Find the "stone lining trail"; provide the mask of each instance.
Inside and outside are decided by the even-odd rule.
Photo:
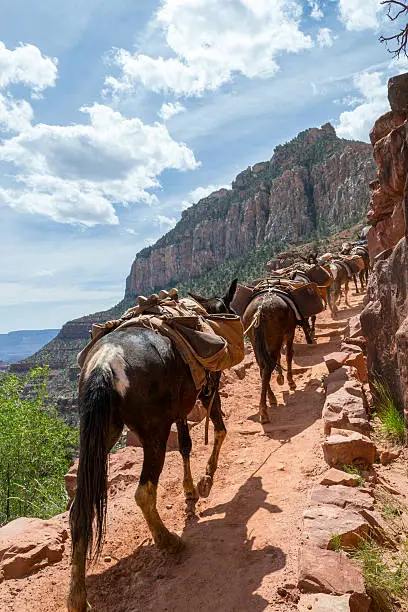
[[[352,296],[350,309],[341,309],[337,320],[332,320],[328,310],[317,319],[317,346],[307,346],[300,334],[296,345],[294,375],[298,390],[290,392],[286,383],[280,388],[273,379],[273,387],[280,405],[271,409],[271,423],[262,428],[257,419],[260,384],[259,373],[252,352],[246,356],[244,365],[227,374],[222,392],[228,435],[221,453],[219,468],[210,498],[198,502],[198,521],[185,522],[182,486],[182,463],[178,451],[168,452],[159,488],[159,509],[167,527],[182,533],[187,547],[178,557],[169,557],[158,552],[152,544],[146,525],[134,501],[134,494],[142,458],[141,449],[131,447],[118,452],[111,461],[111,484],[109,497],[106,541],[101,559],[97,565],[88,570],[88,596],[95,612],[186,612],[207,610],[214,612],[277,611],[298,609],[290,596],[298,581],[298,555],[302,537],[303,513],[308,504],[310,490],[327,470],[321,447],[324,437],[321,417],[325,396],[321,377],[327,374],[324,356],[339,350],[341,336],[349,318],[361,310],[362,296]],[[65,610],[65,598],[69,577],[69,543],[68,539],[62,561],[42,568],[25,578],[0,582],[1,611],[6,612],[57,612]],[[196,481],[202,474],[211,448],[204,446],[204,422],[192,429],[193,446],[192,467]],[[64,514],[60,519],[63,524],[68,520]]]

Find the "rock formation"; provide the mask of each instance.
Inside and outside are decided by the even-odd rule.
[[[183,212],[182,220],[153,246],[143,250],[136,256],[126,283],[126,295],[132,296],[196,277],[226,261],[236,259],[251,252],[266,242],[280,247],[305,241],[317,232],[324,235],[357,222],[366,212],[369,199],[369,182],[374,176],[374,163],[369,145],[337,138],[334,128],[328,123],[319,128],[312,128],[301,133],[289,143],[276,147],[271,160],[257,164],[240,173],[233,182],[231,190],[220,189]]]
[[[408,424],[408,371],[407,367],[408,347],[408,258],[407,237],[408,233],[406,221],[408,200],[407,174],[408,169],[408,73],[389,79],[389,99],[392,110],[377,120],[370,134],[378,170],[376,179],[371,185],[372,189],[371,208],[368,217],[372,226],[368,236],[370,255],[373,270],[368,290],[366,306],[361,316],[363,331],[368,340],[368,364],[371,381],[379,377],[385,382],[399,406],[404,407],[406,420]]]

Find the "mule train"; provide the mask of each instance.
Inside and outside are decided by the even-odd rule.
[[[187,512],[194,513],[197,499],[208,496],[211,490],[226,429],[223,421],[219,390],[220,371],[240,362],[244,355],[244,329],[251,341],[260,371],[262,385],[259,408],[261,424],[269,421],[266,398],[272,406],[278,404],[269,382],[272,374],[277,369],[277,383],[284,384],[281,350],[286,347],[287,379],[291,391],[296,388],[292,370],[293,346],[296,326],[300,325],[309,344],[313,344],[316,315],[327,307],[335,317],[343,284],[347,305],[349,277],[355,275],[350,262],[365,258],[351,247],[348,255],[318,259],[314,254],[309,264],[302,262],[273,274],[249,286],[238,285],[235,279],[223,297],[206,298],[192,293],[190,299],[179,299],[176,291],[138,299],[138,306],[128,311],[120,320],[95,327],[93,339],[80,356],[81,372],[79,382],[80,448],[76,495],[70,511],[72,550],[71,578],[67,604],[69,612],[85,612],[88,608],[85,580],[86,559],[100,555],[103,542],[106,515],[108,454],[120,435],[124,425],[137,434],[143,447],[144,459],[135,499],[143,514],[157,547],[175,553],[183,546],[180,538],[166,528],[156,508],[157,485],[164,464],[167,441],[172,424],[176,423],[184,471],[183,483]],[[191,440],[186,418],[199,398],[207,412],[206,438],[209,418],[214,425],[214,443],[205,474],[195,487],[190,468]],[[362,288],[367,281],[368,265],[358,271]]]

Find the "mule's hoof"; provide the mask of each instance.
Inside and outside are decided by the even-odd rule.
[[[159,549],[164,551],[170,554],[176,554],[180,552],[184,547],[184,543],[180,537],[176,533],[168,531],[165,535],[161,537],[159,542],[156,543]]]
[[[206,475],[202,477],[197,486],[198,492],[201,498],[206,498],[209,496],[213,483],[213,479],[210,475]]]
[[[187,498],[185,499],[186,505],[186,514],[189,518],[190,517],[195,515],[196,504],[198,500],[198,498]]]
[[[284,376],[282,375],[278,375],[277,378],[277,384],[279,385],[283,385],[284,383]]]
[[[265,413],[261,413],[260,416],[260,423],[262,424],[266,424],[270,422],[270,420],[267,414]]]
[[[295,391],[297,387],[295,383],[294,382],[289,384],[289,388],[291,391]]]
[[[276,407],[278,404],[278,402],[275,396],[270,396],[269,399],[269,403],[271,407]]]
[[[68,612],[89,612],[92,608],[92,607],[86,598],[80,598],[77,596],[73,597],[69,596],[67,603],[67,608]]]

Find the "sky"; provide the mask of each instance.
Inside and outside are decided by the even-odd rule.
[[[144,0],[2,0],[0,14],[0,262],[0,333],[21,329],[57,328],[70,319],[108,308],[122,299],[127,275],[137,251],[153,243],[179,220],[183,209],[221,186],[229,186],[239,171],[271,157],[274,147],[291,139],[301,130],[331,122],[341,137],[368,141],[368,133],[377,117],[388,110],[386,82],[390,76],[408,70],[407,60],[395,61],[377,38],[389,30],[389,21],[379,0]]]

